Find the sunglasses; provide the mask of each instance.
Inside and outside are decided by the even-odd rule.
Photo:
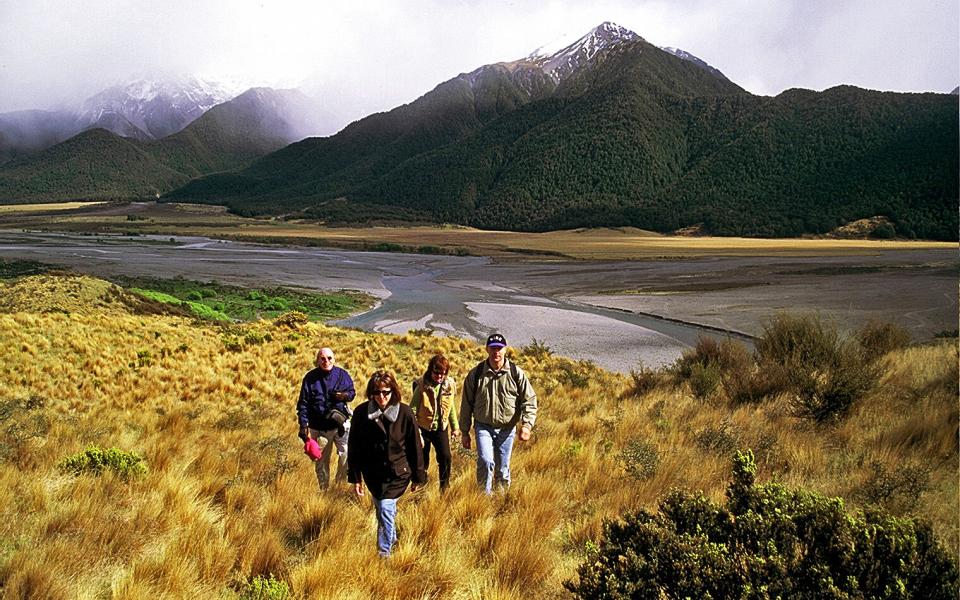
[[[375,396],[388,397],[392,395],[392,390],[374,390],[370,395]]]

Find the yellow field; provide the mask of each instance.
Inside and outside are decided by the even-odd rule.
[[[957,243],[822,239],[766,239],[668,236],[628,227],[572,230],[538,233],[487,231],[458,226],[370,227],[328,227],[312,223],[266,219],[248,219],[226,213],[224,207],[184,204],[133,203],[99,210],[86,208],[69,215],[31,219],[30,213],[16,213],[17,207],[1,207],[0,226],[91,232],[133,232],[166,235],[193,235],[287,244],[314,244],[351,247],[367,247],[382,243],[396,244],[412,250],[424,247],[440,248],[448,252],[465,251],[469,254],[519,258],[533,256],[539,258],[617,260],[714,256],[813,256],[872,254],[894,250],[942,248],[957,248]]]
[[[105,204],[105,202],[68,202],[64,203],[21,204],[13,205],[0,205],[0,214],[5,213],[22,213],[45,212],[73,210],[92,207]]]
[[[373,509],[343,489],[321,494],[296,434],[295,401],[299,383],[319,344],[330,345],[361,387],[376,368],[394,370],[406,391],[434,351],[447,353],[457,381],[484,355],[476,344],[459,339],[371,334],[310,323],[297,331],[264,322],[222,329],[177,317],[130,314],[118,290],[100,280],[33,277],[0,290],[0,298],[34,297],[36,309],[13,303],[0,308],[0,589],[13,598],[233,598],[253,576],[271,574],[288,583],[296,598],[555,598],[599,534],[603,520],[637,507],[652,508],[669,488],[703,489],[713,499],[722,500],[731,456],[696,443],[702,433],[722,429],[739,446],[756,450],[760,476],[842,497],[854,507],[877,465],[889,472],[930,467],[929,483],[915,511],[933,522],[937,534],[955,550],[958,540],[956,345],[911,348],[885,357],[883,384],[837,427],[817,427],[792,416],[785,398],[744,406],[695,399],[686,387],[662,387],[639,397],[628,395],[631,379],[560,358],[512,352],[540,394],[541,414],[532,441],[515,449],[512,490],[488,498],[477,492],[472,455],[456,453],[450,493],[439,496],[434,465],[427,490],[399,500],[399,550],[385,563],[376,559]],[[60,460],[92,444],[134,451],[146,458],[148,475],[128,482],[112,474],[69,476],[58,469]],[[628,477],[622,451],[634,440],[652,443],[660,459],[653,476],[643,481]],[[248,339],[241,350],[227,351],[225,339]]]

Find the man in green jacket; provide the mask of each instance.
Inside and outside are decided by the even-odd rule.
[[[494,333],[488,337],[486,347],[488,358],[469,371],[462,388],[460,418],[461,441],[464,448],[469,449],[471,445],[470,430],[473,424],[476,433],[477,455],[477,481],[487,494],[491,494],[495,486],[509,487],[511,479],[509,466],[514,440],[518,435],[521,441],[528,441],[537,416],[537,399],[536,394],[526,374],[506,357],[506,340],[500,333]]]

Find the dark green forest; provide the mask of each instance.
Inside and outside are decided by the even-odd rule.
[[[536,231],[589,226],[632,226],[664,232],[695,225],[708,234],[769,237],[822,233],[859,218],[887,216],[899,237],[955,240],[958,228],[958,113],[955,95],[886,93],[841,86],[821,92],[791,89],[775,97],[756,97],[728,81],[640,41],[613,49],[557,85],[520,64],[491,66],[446,82],[413,103],[358,121],[334,137],[306,140],[258,160],[246,170],[201,178],[170,194],[170,199],[223,203],[244,215],[287,214],[333,222],[408,220],[463,223],[483,228]]]

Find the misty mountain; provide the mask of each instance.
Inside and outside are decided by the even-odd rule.
[[[883,215],[893,220],[898,234],[910,237],[957,239],[957,115],[955,99],[949,95],[880,93],[844,86],[821,92],[790,90],[774,98],[754,96],[728,80],[719,70],[684,51],[659,49],[628,30],[606,22],[564,49],[536,51],[516,61],[484,66],[443,83],[414,102],[355,122],[330,138],[304,140],[258,160],[242,172],[206,175],[169,194],[168,198],[225,204],[241,214],[295,214],[331,222],[392,219],[463,223],[486,228],[535,231],[586,226],[632,226],[667,232],[686,227],[718,235],[785,236],[822,232],[854,219]]]
[[[142,79],[122,85],[113,86],[85,100],[76,113],[76,126],[78,131],[99,127],[106,129],[124,137],[133,137],[141,139],[159,139],[180,131],[211,108],[236,96],[223,85],[191,77],[177,77],[162,80]],[[137,129],[139,133],[135,133],[130,127]]]
[[[223,85],[190,77],[170,77],[161,79],[141,79],[122,85],[113,86],[85,100],[78,106],[52,111],[22,111],[0,114],[0,164],[15,157],[37,152],[89,129],[101,128],[120,136],[144,141],[159,139],[180,131],[211,108],[233,98],[236,94]]]
[[[16,157],[37,152],[65,140],[77,132],[73,130],[73,116],[67,112],[34,110],[27,110],[0,114],[0,165]]]
[[[0,200],[7,202],[46,200],[148,198],[167,191],[203,174],[238,168],[297,139],[315,123],[301,116],[309,100],[299,91],[254,88],[233,99],[211,108],[181,131],[159,140],[144,140],[134,136],[125,137],[101,128],[88,130],[32,156],[21,157],[0,167]]]

